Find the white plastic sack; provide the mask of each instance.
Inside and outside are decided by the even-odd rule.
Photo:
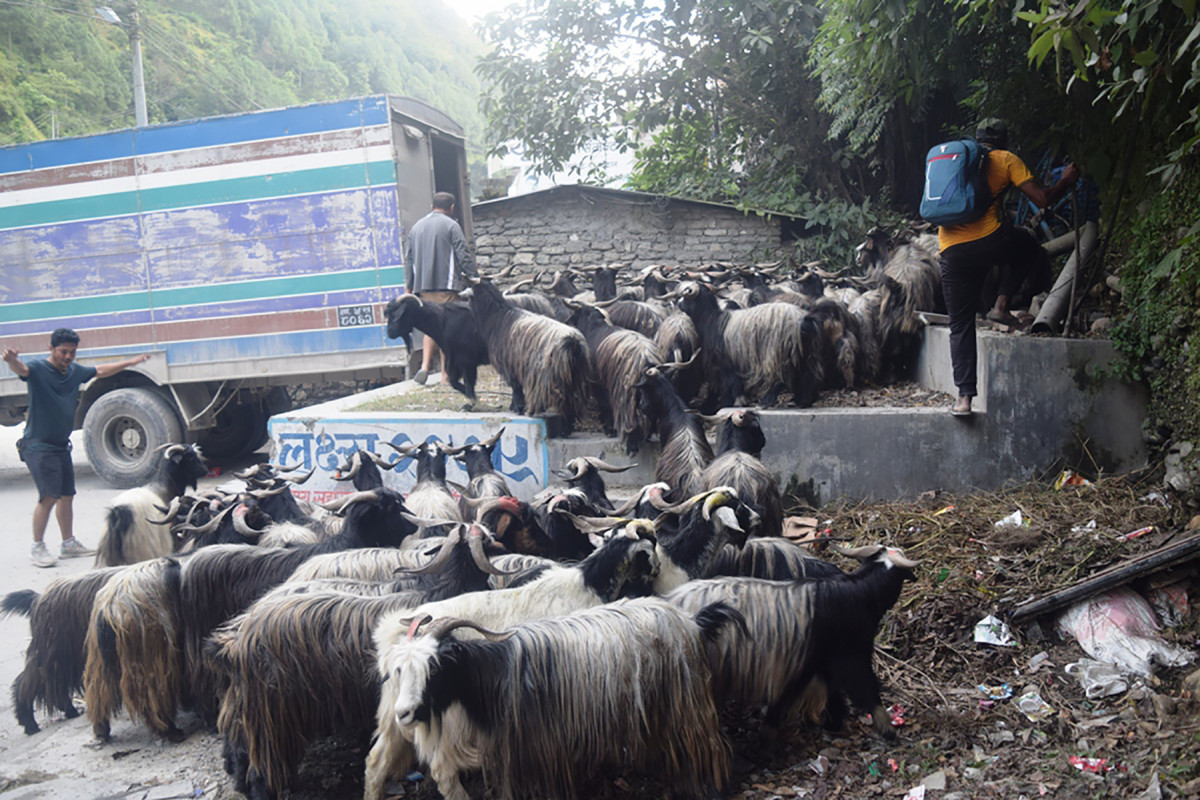
[[[1195,654],[1164,641],[1157,635],[1158,625],[1149,603],[1132,589],[1122,587],[1079,602],[1069,608],[1059,617],[1058,626],[1061,633],[1075,638],[1087,654],[1098,660],[1119,666],[1124,671],[1146,677],[1152,677],[1154,665],[1175,666],[1190,663]]]
[[[1066,673],[1075,677],[1084,689],[1087,699],[1094,699],[1124,692],[1129,686],[1117,665],[1084,658],[1063,667]]]

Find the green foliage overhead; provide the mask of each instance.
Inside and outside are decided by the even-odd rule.
[[[482,122],[477,108],[478,82],[472,70],[483,44],[445,3],[410,0],[139,0],[137,6],[142,35],[148,118],[155,123],[380,93],[410,94],[442,110],[465,127],[469,147],[480,156],[484,147]],[[91,0],[57,0],[53,3],[0,3],[0,144],[103,131],[133,125],[130,41],[124,29],[98,19]],[[133,19],[133,3],[115,0],[110,5],[127,25]]]

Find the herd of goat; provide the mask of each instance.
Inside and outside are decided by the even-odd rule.
[[[248,798],[276,798],[290,790],[309,745],[323,736],[353,732],[373,738],[365,763],[364,798],[383,800],[386,784],[421,764],[447,799],[467,798],[463,779],[476,773],[501,797],[572,797],[604,768],[628,769],[664,782],[676,796],[713,797],[727,786],[733,753],[722,723],[728,713],[761,715],[764,732],[801,720],[841,728],[851,706],[870,714],[878,735],[893,736],[872,662],[876,632],[917,565],[894,548],[829,546],[860,563],[851,574],[784,537],[779,488],[758,459],[765,443],[757,413],[739,403],[774,403],[785,391],[803,406],[823,387],[877,380],[909,358],[920,324],[915,311],[934,307],[935,261],[916,241],[880,255],[868,286],[832,288],[829,275],[768,284],[763,274],[744,271],[671,282],[659,269],[645,271],[638,298],[616,291],[613,271],[598,270],[590,298],[559,276],[550,295],[500,290],[486,278],[474,285],[469,302],[435,306],[406,295],[388,306],[389,336],[409,339],[414,328],[434,336],[445,353],[448,378],[473,401],[476,367],[490,362],[512,387],[515,412],[560,414],[569,429],[596,396],[603,424],[619,432],[629,452],[654,435],[661,442],[655,480],[619,504],[609,499],[602,473],[627,469],[585,456],[554,471],[564,481],[527,502],[515,498],[496,467],[499,436],[454,447],[431,439],[384,454],[361,450],[347,454],[336,475],[354,490],[323,507],[298,500],[290,489],[310,476],[262,463],[214,490],[196,491],[208,468],[197,446],[165,446],[155,480],[117,495],[108,512],[94,570],[3,597],[0,611],[29,616],[32,638],[12,690],[17,720],[28,734],[38,733],[35,706],[78,717],[78,693],[98,739],[110,739],[112,718],[121,711],[171,742],[185,738],[176,715],[189,710],[220,733],[225,768]],[[406,496],[384,485],[383,471],[416,463],[417,482]],[[463,487],[446,481],[446,459],[458,459],[470,477]],[[738,278],[744,289],[719,291],[714,283]]]
[[[655,431],[654,416],[641,389],[648,369],[664,371],[683,406],[707,412],[740,405],[773,406],[787,393],[797,407],[811,406],[822,389],[848,388],[891,381],[910,373],[916,361],[923,325],[918,312],[936,311],[943,306],[935,236],[926,234],[907,240],[871,238],[858,251],[864,275],[841,277],[810,265],[794,276],[783,280],[773,274],[779,267],[710,269],[695,273],[648,266],[631,285],[618,284],[620,269],[608,265],[591,269],[592,288],[580,292],[573,279],[586,273],[557,273],[546,291],[536,289],[537,278],[522,280],[502,291],[495,278],[476,279],[460,301],[437,305],[406,294],[389,302],[386,311],[388,336],[412,346],[414,329],[430,335],[445,355],[443,367],[450,385],[468,398],[467,410],[476,403],[477,368],[490,363],[511,389],[514,414],[558,414],[568,436],[594,397],[601,426],[633,455]]]

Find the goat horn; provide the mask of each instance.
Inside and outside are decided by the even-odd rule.
[[[167,459],[179,452],[186,450],[184,445],[176,443],[167,443],[156,448],[153,452],[158,452],[162,451],[164,459]]]
[[[480,443],[480,445],[486,448],[490,448],[494,447],[501,437],[505,430],[506,426],[501,426],[490,438]]]
[[[289,487],[285,482],[279,486],[272,488],[266,488],[266,487],[256,490],[250,492],[251,495],[257,498],[264,498],[277,496],[287,491]]]
[[[504,294],[509,295],[520,292],[526,285],[532,287],[536,284],[533,278],[526,278],[514,284],[507,289]]]
[[[505,571],[494,565],[488,557],[483,548],[483,529],[478,525],[472,525],[468,534],[468,545],[474,561],[479,568],[489,574],[500,576],[510,576],[519,573],[521,568],[511,571]]]
[[[708,415],[697,412],[693,412],[693,416],[701,420],[705,425],[712,426],[719,426],[729,419],[733,412],[723,412],[713,415]]]
[[[388,470],[393,469],[398,462],[389,462],[382,456],[371,451],[362,451],[375,465],[383,469]]]
[[[682,369],[692,365],[702,350],[698,347],[687,361],[679,362],[665,362],[657,366],[661,369],[666,370]]]
[[[647,496],[653,488],[660,487],[665,491],[669,490],[669,486],[665,483],[659,482],[644,487],[617,508],[614,508],[612,513],[617,516],[624,516],[631,512],[637,505],[641,503],[644,497],[649,500]]]
[[[581,533],[601,533],[628,522],[628,518],[614,517],[582,517],[566,511],[558,512],[564,514]]]
[[[596,308],[603,310],[608,308],[618,301],[618,298],[614,298],[614,299],[602,301],[594,301],[591,305]]]
[[[233,513],[233,526],[235,531],[243,536],[256,539],[261,535],[262,531],[256,530],[249,525],[244,518],[248,510],[246,506],[240,504]]]
[[[362,466],[360,451],[356,451],[350,457],[345,465],[339,468],[332,478],[337,481],[349,481],[356,477]],[[348,469],[349,471],[342,475],[343,469]]]
[[[636,463],[622,466],[617,466],[609,464],[599,458],[593,457],[584,457],[584,460],[593,467],[598,470],[615,473],[623,472],[638,466]]]
[[[485,638],[494,641],[502,641],[514,635],[517,631],[496,632],[486,628],[473,621],[460,618],[443,618],[434,621],[427,629],[427,635],[439,640],[458,628],[467,627],[473,629]]]
[[[883,550],[883,545],[869,545],[852,548],[846,547],[835,542],[831,542],[830,546],[835,552],[847,557],[862,561],[867,559],[875,555]]]
[[[460,523],[453,528],[445,538],[434,557],[428,562],[420,567],[406,568],[400,571],[408,575],[419,576],[440,572],[451,557],[454,546],[461,541],[462,533],[462,524]]]
[[[577,480],[583,476],[587,469],[588,463],[583,457],[571,459],[565,466],[567,468],[563,470],[555,470],[556,475],[567,480]]]
[[[259,477],[261,473],[270,469],[271,465],[260,463],[241,471],[234,472],[235,477],[243,480],[247,480]]]
[[[229,513],[234,507],[232,505],[225,508],[208,522],[201,526],[180,525],[173,529],[182,532],[190,532],[198,534],[205,534],[214,531],[225,515]]]
[[[456,456],[466,451],[471,445],[469,444],[465,444],[460,446],[447,445],[443,445],[442,449],[445,454],[451,456]]]
[[[176,517],[182,504],[182,496],[173,497],[167,508],[163,509],[159,506],[155,504],[155,508],[161,511],[164,515],[162,519],[153,519],[146,517],[146,521],[152,524],[166,524]]]
[[[407,458],[411,458],[414,451],[419,448],[420,444],[412,445],[398,445],[390,441],[384,441],[383,443],[398,451],[403,456]]]
[[[379,494],[377,490],[367,490],[353,493],[343,500],[338,509],[339,513],[345,512],[348,506],[361,502],[378,500]]]
[[[295,484],[303,484],[315,473],[316,468],[315,465],[312,469],[300,476],[283,476],[282,480]]]
[[[732,487],[723,486],[705,492],[702,510],[702,516],[705,521],[709,521],[714,510],[725,505],[737,497],[737,493]]]
[[[887,555],[894,565],[902,568],[915,569],[921,562],[908,559],[898,548],[887,548]]]

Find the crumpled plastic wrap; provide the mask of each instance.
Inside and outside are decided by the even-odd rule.
[[[1058,628],[1062,634],[1074,637],[1088,655],[1100,661],[1118,665],[1122,670],[1148,678],[1153,675],[1155,665],[1176,666],[1190,663],[1195,657],[1193,653],[1165,641],[1157,635],[1159,627],[1149,603],[1139,594],[1128,588],[1122,587],[1081,601],[1067,609],[1058,619]]]

